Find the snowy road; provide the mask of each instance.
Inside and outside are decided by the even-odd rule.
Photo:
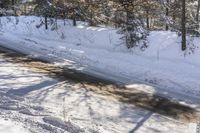
[[[16,131],[20,129],[20,133],[76,133],[80,132],[97,133],[148,133],[160,132],[165,133],[187,133],[188,125],[189,121],[194,117],[195,111],[184,106],[171,103],[165,99],[150,96],[140,92],[133,92],[129,90],[123,90],[114,86],[110,83],[106,82],[71,71],[67,70],[64,73],[61,68],[35,60],[29,59],[21,55],[19,55],[10,51],[0,53],[0,123],[0,133],[19,133]]]
[[[3,133],[28,133],[30,132],[26,131],[27,130],[23,128],[21,124],[20,126],[18,122],[18,126],[17,123],[11,121],[6,119],[7,120],[1,119],[0,120],[0,132]]]

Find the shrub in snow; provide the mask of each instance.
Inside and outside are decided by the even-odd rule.
[[[191,36],[188,36],[187,44],[187,48],[185,52],[185,56],[188,55],[196,53],[195,52],[199,47],[198,46],[194,44],[194,38],[191,34]]]
[[[61,36],[60,38],[64,40],[66,37],[64,33],[62,31]]]
[[[194,22],[190,24],[189,25],[187,29],[187,33],[189,33],[191,35],[198,37],[200,36],[200,24],[199,26],[198,22]]]
[[[145,50],[143,49],[147,48],[147,42],[146,37],[147,39],[148,32],[146,29],[145,31],[144,24],[141,19],[138,18],[133,15],[131,15],[127,17],[127,21],[126,22],[122,24],[121,28],[118,32],[118,33],[124,35],[120,38],[124,41],[122,42],[125,43],[127,48],[129,49],[134,47],[138,47],[142,50]]]
[[[44,21],[41,19],[40,18],[40,23],[36,25],[36,28],[39,28],[44,25]]]
[[[56,22],[52,24],[54,25],[51,26],[51,30],[54,31],[54,30],[58,30],[58,26]]]

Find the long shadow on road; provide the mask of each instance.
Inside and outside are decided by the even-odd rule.
[[[45,81],[44,81],[38,84],[22,88],[15,90],[11,90],[6,93],[11,94],[12,94],[20,96],[23,96],[29,93],[29,92],[41,89],[41,88],[53,85],[57,83],[57,81],[51,80],[47,80]]]

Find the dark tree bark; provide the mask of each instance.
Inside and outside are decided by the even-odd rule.
[[[200,0],[198,0],[198,4],[196,17],[196,21],[199,22],[199,17],[200,5]]]
[[[146,13],[146,23],[147,29],[151,29],[150,28],[149,15],[149,10],[147,8]]]
[[[76,20],[76,11],[77,10],[73,9],[73,26],[76,26],[77,25]]]
[[[14,8],[15,0],[10,1],[12,2],[12,8]]]
[[[166,15],[167,18],[169,15],[169,7],[168,9],[169,0],[167,0]],[[167,22],[165,29],[166,29],[167,32],[169,29],[168,23]]]
[[[47,31],[48,27],[48,23],[47,20],[48,22],[47,18],[48,20],[47,15],[45,15],[45,28]]]
[[[63,14],[64,26],[66,25],[66,20],[65,22],[66,18],[66,12],[64,10]]]
[[[14,5],[15,7],[15,0],[13,0],[11,1],[12,7],[13,12],[14,10],[14,14],[16,17],[16,13],[17,15]]]
[[[182,51],[185,51],[186,49],[186,0],[182,0],[182,30],[181,28],[182,32]]]

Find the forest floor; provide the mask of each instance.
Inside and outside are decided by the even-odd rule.
[[[62,133],[66,132],[73,133],[83,132],[94,133],[147,133],[161,132],[164,133],[188,133],[188,126],[190,122],[197,122],[200,118],[199,111],[171,100],[167,99],[145,92],[141,90],[124,88],[114,84],[111,82],[100,79],[74,71],[68,70],[64,68],[38,60],[30,58],[26,56],[1,47],[0,58],[0,122],[0,133],[10,133],[13,131],[16,133]]]

